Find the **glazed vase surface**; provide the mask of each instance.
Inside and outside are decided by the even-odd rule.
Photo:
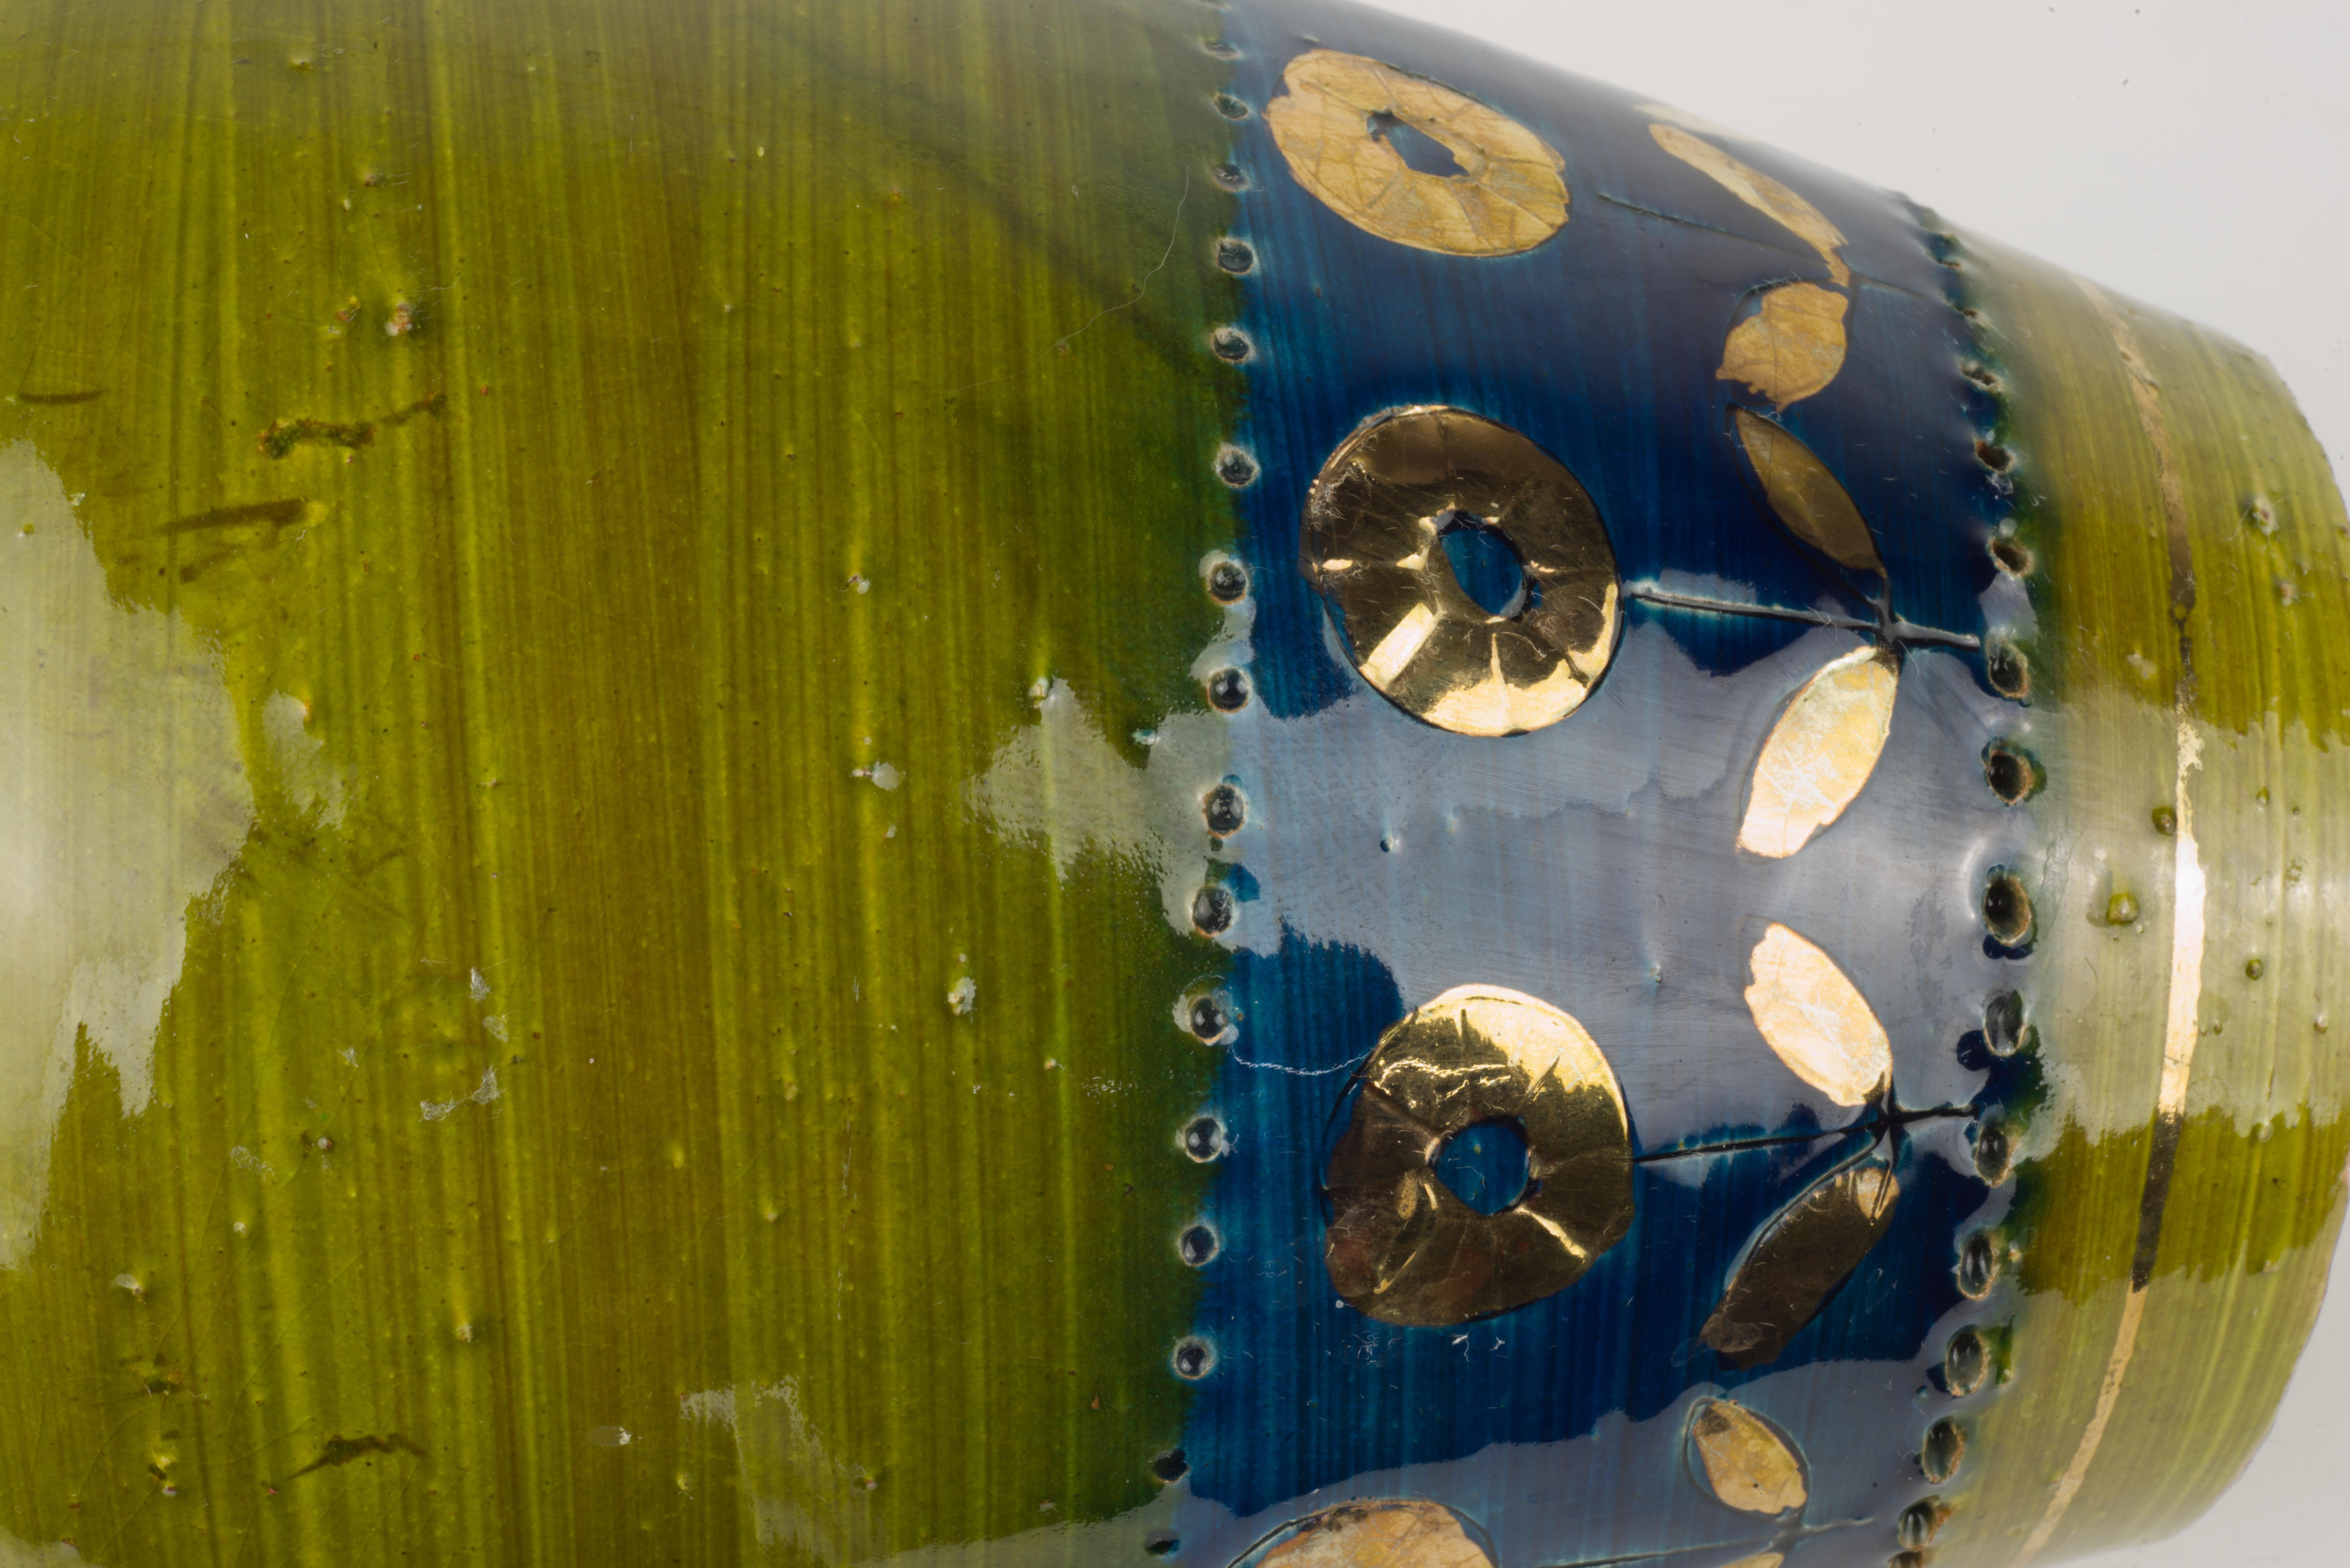
[[[2022,1568],[2177,1530],[2217,1496],[2259,1442],[2317,1310],[2344,1206],[2350,526],[2320,448],[2266,361],[2233,343],[1693,114],[1379,13],[1314,0],[19,1],[0,29],[0,1563],[888,1563],[899,1568]]]

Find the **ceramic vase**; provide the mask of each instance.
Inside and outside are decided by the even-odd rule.
[[[14,6],[0,41],[0,1561],[30,1563],[552,1563],[1784,1568],[2043,1563],[2177,1527],[2217,1495],[2262,1434],[2321,1297],[2345,1168],[2345,516],[2320,450],[2266,363],[2236,345],[1699,117],[1376,12],[1305,1],[90,0]]]

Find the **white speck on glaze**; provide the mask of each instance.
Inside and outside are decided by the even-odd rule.
[[[422,1118],[429,1123],[444,1119],[467,1104],[486,1106],[500,1098],[502,1094],[494,1068],[485,1068],[480,1085],[471,1094],[443,1102],[420,1101]]]

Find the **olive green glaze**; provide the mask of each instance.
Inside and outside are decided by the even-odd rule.
[[[1230,130],[1210,102],[1222,71],[1183,12],[1097,4],[261,4],[18,6],[0,47],[10,154],[0,167],[0,481],[47,630],[19,614],[0,675],[84,747],[18,770],[10,798],[72,800],[71,845],[15,919],[12,1140],[1,1181],[18,1223],[0,1271],[0,1532],[110,1563],[723,1562],[768,1547],[831,1559],[1103,1516],[1149,1501],[1183,1402],[1165,1363],[1192,1291],[1170,1242],[1198,1185],[1171,1140],[1212,1064],[1173,1029],[1169,1001],[1207,961],[1163,922],[1147,863],[1002,852],[957,792],[1024,722],[1032,682],[1063,680],[1111,738],[1200,702],[1189,665],[1219,622],[1196,566],[1233,527],[1211,465],[1238,382],[1203,347],[1232,286],[1210,258],[1229,201],[1207,176]],[[26,933],[120,919],[120,969],[79,974]],[[94,998],[44,1080],[53,1016],[75,983]],[[176,990],[155,955],[192,900]],[[151,1056],[118,1023],[160,1007]]]
[[[2033,552],[2031,624],[2017,630],[2033,669],[2033,702],[2018,731],[2047,770],[2039,858],[2025,869],[2043,930],[2024,993],[2038,1023],[2043,1089],[2022,1130],[2017,1204],[2002,1235],[2019,1249],[2023,1303],[2005,1334],[2007,1391],[1975,1417],[1954,1520],[1937,1542],[1943,1563],[2007,1563],[2032,1537],[2072,1471],[2077,1489],[2039,1548],[2049,1561],[2177,1529],[2210,1503],[2258,1443],[2315,1315],[2343,1209],[2350,1069],[2344,1045],[2345,911],[2321,872],[2350,852],[2342,743],[2350,676],[2340,657],[2350,631],[2350,531],[2320,449],[2266,363],[2237,345],[1996,246],[1967,238],[1956,253],[1983,361],[1999,378],[2021,540]],[[2195,753],[2183,776],[2206,886],[2191,1067],[2133,1355],[2116,1360],[2155,1159],[2172,973],[2182,733]],[[2175,495],[2167,505],[2154,427],[2168,441]],[[2141,358],[2151,399],[2135,391],[2124,345]],[[2102,1439],[2084,1444],[2110,1377]]]

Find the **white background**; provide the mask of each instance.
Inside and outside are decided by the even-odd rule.
[[[1379,7],[1450,26],[1575,72],[1632,88],[1865,180],[1907,192],[1960,227],[1998,238],[2126,294],[2220,329],[2269,357],[2293,389],[2339,475],[2350,472],[2350,349],[2343,276],[2350,248],[2350,4],[2208,0],[2203,4],[1957,0],[1370,0]],[[2341,1276],[2266,1441],[2236,1487],[2182,1535],[2091,1560],[2100,1568],[2293,1568],[2350,1561],[2333,1512],[2344,1459],[2350,1458],[2350,1246],[2343,1250]]]

